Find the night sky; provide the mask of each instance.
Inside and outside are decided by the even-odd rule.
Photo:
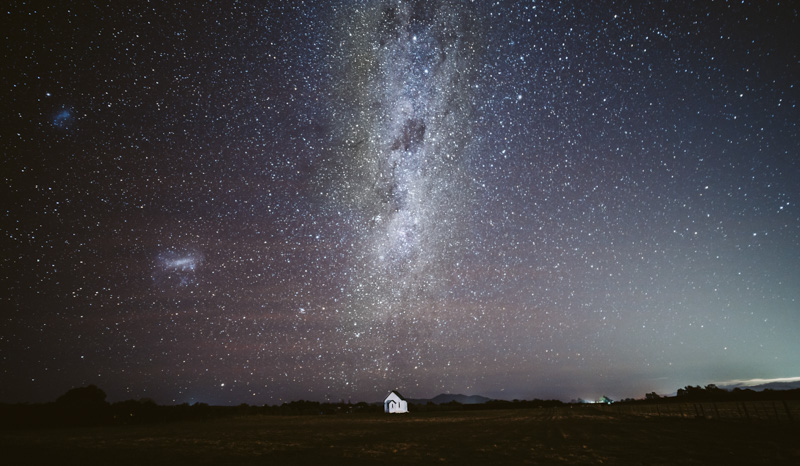
[[[396,0],[323,0],[300,2],[133,2],[137,5],[14,1],[2,11],[2,229],[0,335],[0,402],[50,402],[70,388],[95,384],[112,400],[151,398],[159,403],[276,404],[292,400],[377,401],[393,388],[414,399],[449,391],[508,399],[638,397],[652,391],[667,395],[684,386],[800,376],[800,77],[799,9],[795,2],[750,1],[646,2]]]

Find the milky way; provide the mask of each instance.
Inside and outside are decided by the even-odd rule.
[[[234,2],[36,7],[15,1],[4,16],[3,124],[3,293],[0,327],[0,401],[51,401],[72,387],[96,384],[114,400],[149,397],[160,403],[273,404],[296,399],[376,401],[392,388],[417,399],[448,391],[502,398],[620,398],[672,392],[686,385],[800,376],[800,260],[800,164],[800,51],[790,38],[799,25],[797,7],[783,2],[606,2],[341,0],[294,2]]]
[[[469,228],[469,214],[464,214],[470,191],[463,160],[468,154],[473,106],[473,77],[476,55],[474,10],[451,2],[376,2],[354,17],[345,17],[340,40],[341,54],[331,60],[343,88],[334,90],[336,133],[344,136],[344,144],[334,155],[342,164],[333,168],[329,197],[333,208],[347,210],[359,218],[348,222],[356,241],[343,301],[343,328],[358,366],[386,378],[413,377],[413,370],[429,364],[431,348],[436,346],[429,327],[437,321],[436,297],[445,291],[448,272],[442,262],[458,252],[448,251],[459,236],[457,229]]]

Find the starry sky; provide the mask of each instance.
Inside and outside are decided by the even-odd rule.
[[[112,400],[150,398],[159,403],[276,404],[292,400],[377,401],[393,388],[414,399],[449,391],[508,399],[637,398],[650,391],[666,394],[686,385],[800,376],[800,74],[799,9],[793,1],[610,1],[308,0],[293,2],[58,2],[13,1],[2,11],[2,229],[0,335],[0,402],[49,402],[73,387],[95,384]]]

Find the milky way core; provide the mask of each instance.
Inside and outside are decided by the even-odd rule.
[[[475,11],[455,2],[374,2],[354,16],[349,10],[341,29],[341,51],[332,65],[341,75],[342,88],[335,90],[337,109],[332,116],[344,141],[337,155],[344,165],[336,168],[330,200],[359,219],[350,223],[355,237],[350,276],[342,305],[348,347],[373,370],[387,377],[414,377],[408,370],[426,365],[437,342],[431,340],[430,324],[437,319],[437,309],[450,272],[443,264],[443,255],[458,255],[458,237],[469,221],[468,205],[471,182],[466,175],[466,161],[470,155],[470,136],[473,129],[473,75],[477,53]]]

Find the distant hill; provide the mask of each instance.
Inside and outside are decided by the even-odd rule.
[[[735,388],[748,389],[756,391],[771,390],[785,390],[800,389],[800,381],[795,381],[791,382],[773,382],[757,385],[749,386],[741,384],[728,385],[719,387],[727,390],[731,390]]]
[[[478,395],[471,395],[469,396],[461,394],[440,394],[431,399],[409,399],[408,401],[413,404],[426,404],[430,402],[438,405],[448,403],[455,401],[462,404],[482,404],[492,400],[489,398]]]

